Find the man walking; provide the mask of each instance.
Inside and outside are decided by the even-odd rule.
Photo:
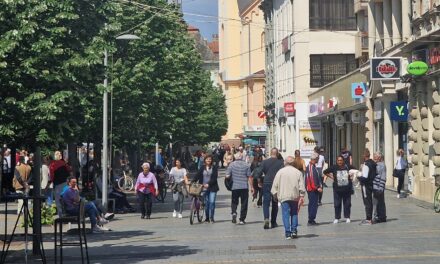
[[[239,200],[240,198],[241,206],[239,224],[244,226],[248,208],[249,190],[249,186],[251,186],[251,192],[254,193],[252,182],[253,182],[251,170],[249,165],[243,160],[243,155],[240,153],[238,153],[234,156],[235,160],[228,167],[226,173],[226,178],[232,177],[233,184],[232,187],[232,200],[231,204],[232,218],[232,223],[236,224],[237,220],[237,211]]]
[[[376,175],[376,165],[374,161],[370,157],[370,151],[367,149],[365,149],[364,154],[364,163],[362,167],[362,176],[358,178],[361,184],[363,200],[365,208],[366,215],[366,219],[361,222],[361,225],[371,225],[372,223],[373,203],[372,199],[373,185],[373,181]]]
[[[262,162],[262,170],[264,174],[263,183],[263,203],[264,225],[264,229],[269,229],[269,210],[271,203],[272,205],[271,215],[270,219],[271,227],[274,228],[278,226],[276,222],[278,211],[278,201],[272,197],[271,191],[273,183],[275,176],[280,169],[284,166],[283,161],[277,158],[279,153],[277,148],[273,148],[271,151],[271,158],[267,159]]]
[[[323,156],[324,152],[324,148],[315,147],[314,152],[318,157],[318,159],[315,165],[319,175],[319,177],[321,180],[321,182],[324,182],[323,177],[323,169],[325,161],[325,157]],[[318,205],[321,206],[322,204],[322,200],[323,192],[321,191],[318,196]]]
[[[279,170],[276,175],[271,190],[272,195],[279,201],[281,202],[283,222],[285,230],[285,239],[297,238],[298,214],[298,207],[302,205],[304,201],[305,188],[303,176],[301,172],[293,166],[294,158],[290,156],[286,159],[285,167]]]
[[[321,180],[320,175],[316,167],[316,164],[319,159],[319,154],[313,153],[310,158],[310,162],[306,168],[305,177],[305,185],[308,196],[309,201],[308,208],[308,225],[310,226],[317,225],[316,221],[315,221],[317,213],[318,208],[318,204],[319,194],[322,193],[322,184]]]

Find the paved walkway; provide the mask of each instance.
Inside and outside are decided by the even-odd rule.
[[[218,263],[222,264],[239,263],[425,263],[440,263],[440,215],[434,213],[433,209],[423,203],[410,199],[397,199],[394,192],[386,192],[386,199],[389,222],[370,226],[359,226],[360,221],[364,218],[364,209],[360,195],[352,196],[352,223],[333,224],[332,190],[328,187],[324,191],[324,205],[319,208],[317,220],[321,225],[313,227],[307,227],[307,208],[302,208],[300,215],[299,239],[285,241],[282,227],[263,231],[262,209],[256,207],[251,204],[248,212],[247,225],[241,226],[232,224],[230,220],[230,193],[225,190],[222,177],[219,181],[221,188],[217,198],[216,224],[200,224],[190,225],[188,217],[189,211],[185,210],[183,219],[172,218],[172,201],[169,194],[165,203],[154,203],[152,220],[141,220],[139,214],[118,215],[108,226],[114,230],[103,234],[88,234],[91,263],[190,263],[201,264]],[[66,263],[79,263],[79,248],[65,249]],[[10,263],[23,263],[23,250],[15,247],[9,260]],[[45,234],[45,245],[50,262],[53,262],[53,248],[52,235]],[[277,222],[282,225],[280,213]],[[189,209],[189,199],[185,207]]]

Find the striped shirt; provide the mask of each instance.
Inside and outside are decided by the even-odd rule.
[[[226,176],[231,176],[232,178],[233,183],[232,190],[244,189],[248,189],[248,177],[251,177],[251,172],[250,167],[245,161],[241,160],[236,160],[229,165],[226,172]]]

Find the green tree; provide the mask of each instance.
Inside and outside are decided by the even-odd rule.
[[[89,109],[96,107],[95,100],[98,94],[97,84],[103,77],[102,56],[102,39],[97,37],[104,26],[106,14],[109,10],[106,1],[91,0],[17,0],[15,1],[0,1],[0,141],[17,145],[32,145],[37,142],[41,145],[54,145],[78,138],[86,124],[95,122],[95,117]]]

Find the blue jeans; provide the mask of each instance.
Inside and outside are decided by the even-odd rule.
[[[318,191],[314,191],[312,192],[307,192],[308,194],[309,203],[308,206],[308,219],[309,223],[313,221],[315,221],[317,213],[318,207],[319,192]]]
[[[265,183],[264,185],[263,183],[263,208],[264,220],[269,219],[269,208],[272,203],[271,218],[271,223],[276,223],[276,220],[278,212],[278,202],[274,199],[273,198],[271,192],[272,184]]]
[[[53,202],[53,188],[48,188],[45,192],[46,202],[47,206],[51,207],[51,206]]]
[[[91,224],[92,228],[96,226],[97,224],[97,218],[99,214],[99,212],[94,203],[92,202],[87,202],[85,205],[85,210],[86,214],[90,219]],[[78,215],[79,213],[79,208],[77,207],[73,209],[68,209],[66,210],[68,214],[73,215]]]
[[[285,230],[285,234],[286,236],[290,236],[293,232],[297,233],[298,219],[298,202],[296,201],[285,201],[281,203],[282,210],[282,214],[283,222]]]
[[[215,205],[217,192],[206,191],[205,190],[203,194],[204,198],[205,210],[206,219],[214,219]]]

